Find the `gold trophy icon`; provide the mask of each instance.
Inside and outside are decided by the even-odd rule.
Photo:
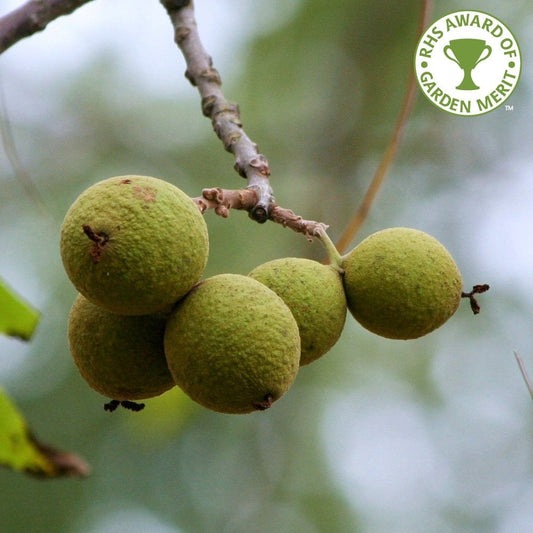
[[[445,56],[456,63],[464,71],[464,75],[463,79],[456,89],[463,90],[475,90],[480,88],[474,82],[472,78],[472,70],[482,61],[486,59],[491,55],[492,49],[484,40],[480,39],[463,38],[451,40],[449,44],[444,47],[443,51]]]

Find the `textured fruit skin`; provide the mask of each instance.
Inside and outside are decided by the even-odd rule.
[[[448,251],[436,239],[424,232],[409,228],[398,227],[386,229],[373,234],[364,240],[344,258],[344,283],[350,312],[359,323],[369,330],[384,337],[395,339],[413,339],[423,336],[444,324],[454,313],[459,305],[462,289],[462,279],[458,268]]]
[[[339,338],[343,329],[347,312],[346,299],[341,275],[334,268],[309,259],[292,257],[277,259],[260,265],[250,272],[249,276],[261,282],[278,294],[290,309],[298,324],[301,341],[301,353],[300,366],[311,363],[329,351]]]
[[[221,274],[202,281],[183,299],[179,302],[169,318],[165,334],[165,351],[169,367],[175,381],[194,401],[212,410],[224,413],[246,413],[267,408],[287,391],[295,378],[299,367],[300,343],[297,324],[289,309],[275,293],[259,282],[248,277],[236,274]]]
[[[71,354],[81,375],[94,390],[109,398],[117,400],[135,400],[148,398],[159,395],[173,387],[174,383],[166,362],[163,345],[166,316],[162,315],[148,316],[126,316],[113,314],[94,304],[79,294],[72,307],[69,315],[68,334]]]
[[[60,242],[61,256],[68,276],[78,291],[91,301],[113,312],[128,315],[148,315],[169,307],[185,294],[200,279],[206,264],[208,253],[208,239],[205,221],[193,201],[177,187],[161,179],[132,175],[109,178],[91,186],[78,197],[67,212],[62,225]],[[100,247],[84,230],[84,226],[106,239]]]

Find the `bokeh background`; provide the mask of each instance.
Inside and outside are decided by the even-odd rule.
[[[200,110],[199,97],[183,76],[185,68],[167,16],[157,0],[97,0],[50,24],[45,31],[15,45],[0,57],[3,127],[9,126],[0,157],[0,274],[42,312],[42,320],[31,343],[0,338],[0,382],[24,412],[34,432],[44,441],[82,455],[93,467],[89,479],[38,481],[7,470],[0,470],[0,528],[1,532],[132,533],[221,532],[528,533],[533,525],[533,405],[512,354],[517,349],[533,375],[533,246],[532,56],[533,14],[530,1],[435,2],[432,20],[457,9],[477,9],[491,13],[511,27],[522,49],[522,80],[504,108],[471,119],[446,114],[419,95],[398,157],[358,239],[387,226],[412,226],[431,233],[447,246],[462,270],[466,287],[489,282],[492,290],[480,297],[481,315],[473,316],[466,301],[444,327],[422,339],[404,342],[382,339],[364,330],[348,315],[342,338],[329,354],[302,370],[289,393],[266,412],[240,416],[219,415],[200,408],[175,391],[148,402],[144,412],[103,412],[104,399],[83,383],[69,356],[66,335],[67,313],[76,293],[63,273],[58,250],[58,231],[66,208],[85,187],[108,176],[135,173],[164,177],[195,197],[205,187],[238,188],[244,184]],[[419,1],[301,0],[274,2],[247,0],[197,0],[198,23],[203,40],[223,78],[227,98],[239,102],[246,130],[270,161],[276,200],[304,217],[329,223],[332,239],[338,238],[355,211],[389,139],[413,61]],[[289,255],[323,259],[321,246],[275,224],[258,225],[240,211],[223,220],[207,212],[211,251],[206,275],[224,272],[246,273],[264,261]],[[0,13],[7,13],[21,2],[0,0]]]

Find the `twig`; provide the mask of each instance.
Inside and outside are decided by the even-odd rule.
[[[227,100],[221,89],[222,83],[220,75],[213,66],[212,59],[202,45],[194,15],[193,0],[160,0],[171,20],[175,34],[175,41],[182,52],[186,62],[186,78],[199,90],[203,114],[211,120],[215,132],[223,144],[225,149],[235,156],[234,169],[247,180],[247,189],[228,190],[219,188],[203,189],[201,197],[194,199],[202,213],[209,209],[214,209],[219,216],[228,217],[230,209],[239,209],[248,211],[250,217],[260,223],[270,220],[303,234],[310,240],[328,227],[323,223],[304,219],[293,212],[276,204],[269,179],[270,170],[267,158],[258,152],[257,144],[248,137],[243,128],[238,105]]]
[[[250,188],[233,190],[218,188],[203,188],[202,197],[192,198],[202,213],[209,209],[213,209],[216,214],[225,218],[229,216],[229,209],[247,210],[249,213],[256,207],[257,201],[257,192]],[[265,214],[264,220],[258,220],[258,214],[256,210],[253,217],[250,213],[253,219],[262,222],[268,220],[278,223],[295,231],[304,234],[310,241],[315,237],[319,237],[321,232],[326,230],[328,226],[323,223],[310,220],[306,220],[295,214],[292,210],[281,207],[272,201],[268,215]]]
[[[186,77],[200,91],[202,111],[205,116],[211,119],[215,132],[223,143],[225,149],[233,154],[235,158],[234,169],[243,177],[247,178],[248,188],[255,190],[257,194],[257,202],[250,212],[251,217],[262,223],[267,219],[273,201],[272,190],[269,181],[270,170],[267,158],[258,152],[258,147],[247,135],[242,126],[238,105],[227,100],[221,90],[222,81],[218,72],[213,66],[212,59],[202,45],[194,15],[194,6],[192,1],[161,0],[169,15],[175,31],[175,41],[182,52],[187,64]]]
[[[292,210],[284,208],[274,203],[271,210],[269,219],[291,229],[294,231],[302,233],[307,237],[309,241],[312,241],[315,236],[317,237],[329,227],[325,223],[309,220],[305,220],[300,216],[295,214]]]
[[[380,189],[384,182],[395,157],[402,139],[408,119],[413,107],[417,91],[417,84],[413,68],[411,70],[408,83],[392,135],[384,154],[357,211],[352,219],[337,242],[336,246],[341,254],[345,252],[359,229],[365,221],[372,205]],[[428,23],[431,10],[431,0],[422,0],[418,29],[417,34],[417,39],[421,36]]]
[[[213,188],[203,189],[201,197],[193,199],[197,204],[202,214],[208,209],[214,209],[216,214],[225,218],[229,216],[229,209],[234,209],[249,210],[253,208],[257,201],[257,196],[255,191],[250,189],[232,190],[218,188]]]
[[[81,6],[92,0],[31,0],[18,8],[0,18],[0,54],[20,40],[44,29],[50,22],[63,15],[69,14]]]
[[[531,397],[533,400],[533,386],[529,378],[523,361],[520,355],[517,351],[513,351],[514,354],[525,383]]]

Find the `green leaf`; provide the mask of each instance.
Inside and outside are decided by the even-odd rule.
[[[22,415],[2,389],[0,387],[0,465],[38,477],[52,478],[64,476],[85,477],[89,472],[89,467],[82,459],[73,454],[57,450],[38,441],[29,429],[27,424]]]
[[[26,341],[30,339],[37,325],[39,318],[39,312],[26,302],[6,285],[4,281],[0,278],[0,332],[6,335],[20,338]]]

